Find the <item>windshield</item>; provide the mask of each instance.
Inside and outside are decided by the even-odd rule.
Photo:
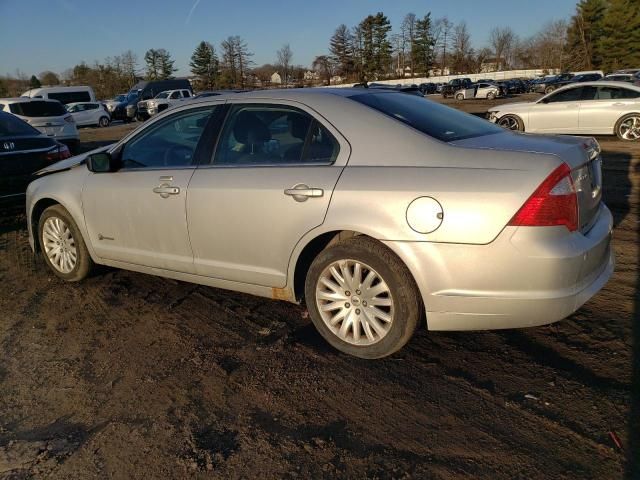
[[[391,92],[381,92],[355,95],[350,97],[354,101],[361,103],[439,140],[447,142],[503,132],[502,128],[482,119],[428,100],[422,97]]]
[[[166,98],[168,97],[170,92],[168,91],[167,91],[159,93],[156,97],[153,98],[160,99]]]
[[[67,111],[64,105],[57,101],[32,101],[30,102],[26,102],[14,103],[10,105],[11,113],[18,115],[29,117],[44,117],[61,116],[67,113]]]
[[[41,133],[23,121],[11,114],[0,112],[0,137],[6,137],[27,136],[38,135]]]

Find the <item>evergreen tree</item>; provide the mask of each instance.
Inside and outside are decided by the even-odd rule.
[[[171,59],[169,52],[164,49],[158,49],[159,59],[159,79],[163,80],[173,78],[173,73],[177,70],[174,66],[174,60]]]
[[[360,54],[363,73],[369,81],[378,78],[387,73],[391,65],[391,45],[388,37],[391,27],[389,20],[382,12],[378,12],[375,16],[371,15],[367,16],[358,26],[361,46]]]
[[[601,68],[610,71],[623,68],[630,68],[640,66],[640,2],[636,0],[611,0],[602,20],[601,35],[596,44],[596,49],[600,54],[602,59]]]
[[[430,12],[421,19],[416,20],[415,27],[415,33],[411,50],[413,57],[412,61],[416,72],[425,76],[429,76],[429,70],[433,67],[434,51],[434,40],[432,32],[432,28]]]
[[[330,41],[330,52],[332,55],[332,59],[336,66],[336,73],[341,76],[348,77],[354,72],[354,59],[353,36],[346,25],[342,24],[336,30]]]
[[[569,60],[569,66],[576,70],[599,68],[602,66],[602,54],[600,40],[603,34],[603,20],[607,6],[608,0],[582,0],[577,4],[576,13],[572,18],[567,33],[566,55]]]
[[[147,74],[146,77],[147,80],[155,80],[159,79],[160,69],[159,51],[155,49],[149,49],[145,54],[144,59],[146,63]]]
[[[207,89],[211,89],[216,86],[218,77],[219,62],[215,52],[214,46],[208,42],[201,41],[192,55],[190,64],[192,73],[197,76],[201,88]]]
[[[41,83],[35,75],[32,75],[30,79],[30,88],[39,88],[41,87]]]

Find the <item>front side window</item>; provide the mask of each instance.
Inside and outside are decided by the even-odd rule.
[[[235,105],[229,113],[216,150],[214,165],[249,165],[294,164],[306,163],[311,164],[332,163],[337,156],[339,149],[338,142],[328,130],[306,112],[293,107],[274,105]]]
[[[183,96],[184,98],[188,98],[192,96],[191,95],[189,91],[187,90],[183,90]]]
[[[148,128],[126,143],[121,153],[121,157],[123,168],[166,168],[187,167],[193,165],[196,148],[209,118],[216,107],[206,107],[175,114]]]
[[[170,95],[170,99],[179,99],[180,97],[180,93],[179,91],[175,91]]]
[[[560,91],[546,98],[544,103],[551,103],[564,102],[577,101],[581,100],[582,90],[584,89],[581,87]]]

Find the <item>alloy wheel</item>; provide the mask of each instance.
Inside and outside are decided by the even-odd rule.
[[[627,118],[618,126],[619,134],[623,139],[628,140],[636,140],[640,139],[640,116],[633,115]]]
[[[498,125],[504,128],[509,130],[518,131],[519,129],[519,125],[517,119],[511,116],[507,116],[502,118],[498,121]]]
[[[384,338],[391,328],[394,317],[394,304],[390,288],[380,274],[368,265],[355,260],[346,259],[334,262],[325,268],[317,281],[315,294],[317,307],[323,322],[338,338],[353,345],[366,346],[375,344]]]
[[[42,230],[42,244],[46,255],[52,266],[61,273],[69,273],[73,271],[76,266],[78,259],[76,244],[69,226],[61,219],[57,217],[48,217],[44,223]]]

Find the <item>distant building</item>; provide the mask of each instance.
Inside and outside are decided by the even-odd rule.
[[[343,78],[342,77],[338,75],[335,75],[331,77],[330,82],[333,85],[340,84],[343,82]]]
[[[279,85],[282,84],[282,79],[279,73],[278,72],[274,72],[271,76],[271,84],[275,84]]]
[[[483,62],[481,64],[481,72],[479,73],[491,73],[497,71],[498,67],[498,60],[495,58],[488,58]]]
[[[305,82],[314,82],[320,80],[320,77],[317,71],[307,70],[304,74],[303,78]]]

